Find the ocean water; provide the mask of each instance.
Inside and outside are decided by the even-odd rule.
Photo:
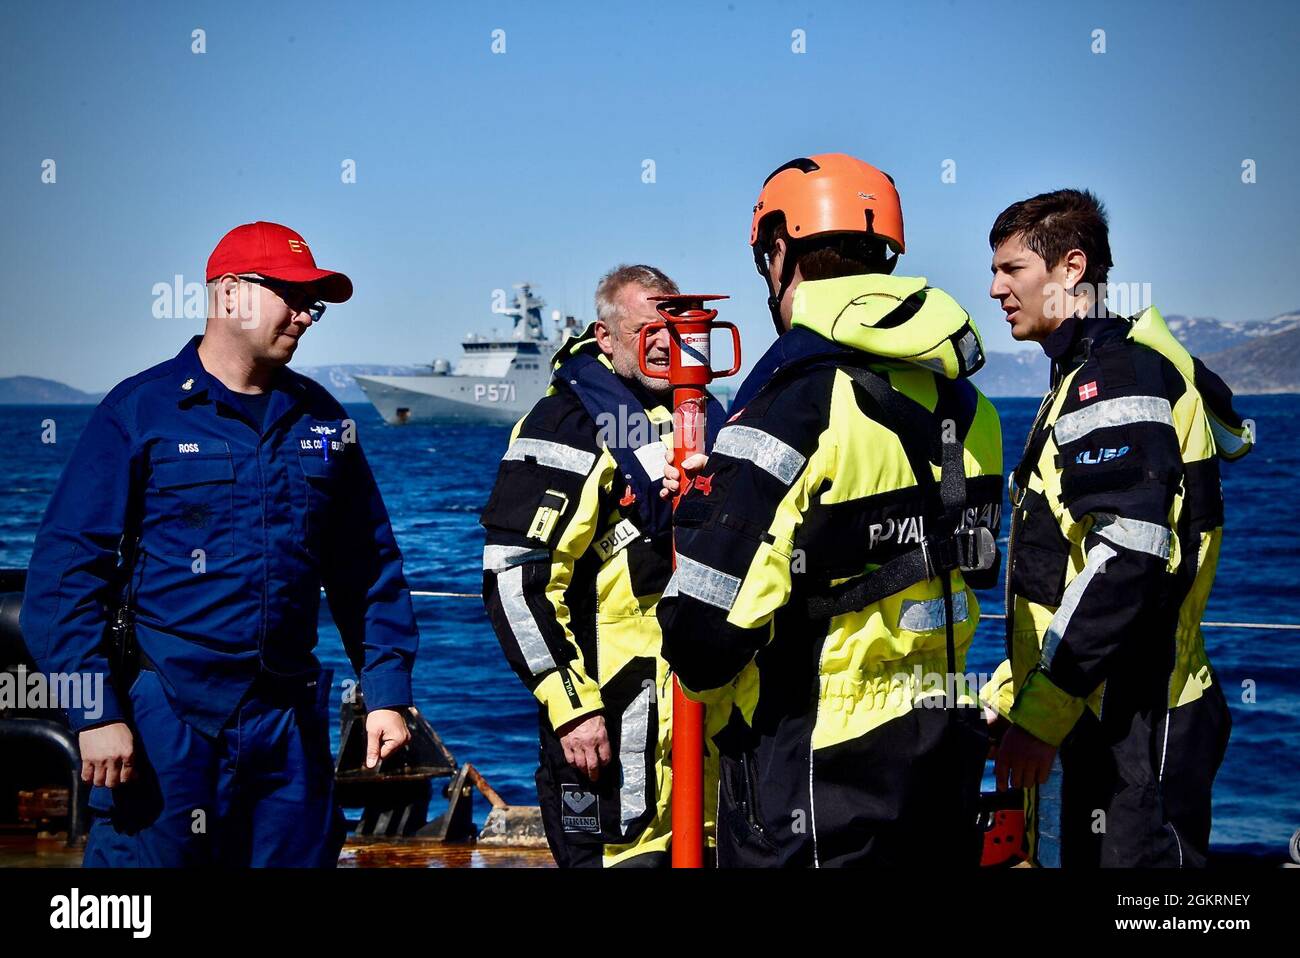
[[[1208,650],[1231,705],[1234,729],[1226,761],[1216,780],[1213,842],[1217,848],[1285,855],[1288,839],[1300,826],[1300,632],[1206,629]],[[489,494],[509,430],[500,427],[423,425],[389,428],[368,405],[349,408],[386,500],[412,590],[471,593],[480,592],[482,535],[477,518]],[[415,700],[460,762],[472,762],[509,803],[535,804],[532,775],[536,754],[536,706],[506,664],[478,599],[416,597],[421,646],[415,673]],[[1300,410],[1300,396],[1241,397],[1238,410],[1257,421],[1261,444],[1245,461],[1223,467],[1227,531],[1206,621],[1300,623],[1300,512],[1290,494],[1300,480],[1300,438],[1290,428]],[[0,567],[24,567],[29,560],[36,528],[60,471],[90,413],[90,407],[0,405]],[[1037,404],[1033,399],[996,400],[1002,418],[1007,462],[1015,463]],[[999,621],[983,622],[967,665],[970,671],[992,671],[1003,655],[1003,630]],[[351,671],[323,602],[318,655],[335,670],[336,684]],[[983,612],[1002,612],[1000,590],[980,594]],[[57,443],[41,441],[46,419],[57,425]]]

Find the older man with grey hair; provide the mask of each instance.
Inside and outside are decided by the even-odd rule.
[[[672,390],[666,379],[651,378],[642,372],[638,359],[640,329],[646,325],[661,320],[651,296],[679,293],[677,285],[659,269],[646,265],[622,265],[607,273],[598,284],[595,295],[596,319],[592,331],[601,352],[608,357],[616,374],[625,379],[635,381],[654,396],[665,396]],[[647,341],[647,365],[666,371],[668,362],[668,333],[660,329]]]
[[[667,866],[671,841],[671,677],[664,659],[655,608],[671,574],[671,508],[660,495],[666,451],[672,448],[672,415],[667,382],[644,375],[638,360],[640,331],[659,318],[652,296],[679,292],[675,283],[661,271],[648,265],[621,265],[604,276],[596,289],[597,320],[558,351],[552,387],[514,429],[481,523],[487,530],[484,557],[484,602],[508,662],[539,702],[540,762],[536,780],[548,842],[561,867]],[[666,370],[670,349],[666,330],[647,337],[647,365]],[[721,425],[722,411],[714,402],[709,421]]]

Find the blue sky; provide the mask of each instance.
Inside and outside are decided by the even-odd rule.
[[[200,282],[208,253],[228,227],[262,217],[302,231],[322,264],[349,272],[358,292],[303,341],[294,365],[342,362],[410,363],[455,356],[464,331],[490,329],[492,291],[529,279],[552,306],[589,320],[595,279],[618,261],[657,263],[689,290],[732,294],[722,316],[739,323],[751,362],[772,339],[763,290],[747,246],[750,210],[764,175],[790,157],[834,150],[855,153],[895,175],[903,198],[909,249],[898,270],[950,290],[980,322],[990,349],[1015,348],[987,291],[990,221],[1009,202],[1049,188],[1091,186],[1110,207],[1116,282],[1148,283],[1161,310],[1234,320],[1263,318],[1300,307],[1296,94],[1300,84],[1297,5],[1238,3],[733,3],[362,4],[215,3],[155,4],[8,2],[0,15],[2,276],[0,375],[37,374],[96,391],[174,353],[202,321],[152,317],[155,283]],[[191,53],[191,31],[205,29],[207,53]],[[1241,183],[1241,162],[1256,160],[1257,183]],[[44,159],[56,160],[57,182],[40,182]],[[341,183],[341,163],[356,161],[356,184]],[[791,52],[793,30],[806,31],[806,53]],[[491,52],[494,29],[505,30],[506,53]],[[944,160],[956,161],[956,183],[941,182]],[[656,182],[642,183],[643,160],[654,159]],[[1093,30],[1105,30],[1105,53],[1092,53]]]

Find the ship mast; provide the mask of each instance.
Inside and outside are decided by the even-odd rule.
[[[514,335],[515,339],[534,340],[543,340],[547,338],[543,324],[542,309],[545,304],[541,298],[532,294],[531,283],[518,283],[513,286],[517,290],[515,305],[502,310],[503,314],[515,318]]]

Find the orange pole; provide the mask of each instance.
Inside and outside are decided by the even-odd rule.
[[[702,868],[704,863],[704,706],[686,697],[675,675],[673,685],[672,765],[673,769],[672,820],[673,829],[672,862],[673,868]],[[687,456],[705,451],[706,421],[704,390],[696,386],[674,389],[674,463],[682,464]],[[675,509],[685,483],[681,484],[673,504]],[[676,551],[674,546],[672,566],[676,567]]]
[[[653,297],[664,322],[648,324],[640,332],[640,364],[643,372],[651,377],[668,379],[673,387],[674,425],[674,463],[680,466],[690,454],[704,453],[707,433],[705,386],[715,378],[734,375],[740,367],[739,333],[732,324],[714,322],[718,311],[704,307],[706,301],[726,298],[711,296],[672,295]],[[672,864],[674,868],[701,868],[704,864],[704,706],[686,697],[675,675],[673,680],[672,747]],[[723,374],[713,371],[710,364],[709,336],[713,328],[728,328],[732,332],[734,355],[733,367]],[[666,327],[670,333],[669,369],[666,375],[650,368],[645,361],[647,335]],[[674,510],[686,487],[683,481],[673,501]],[[676,566],[675,546],[672,563]]]

